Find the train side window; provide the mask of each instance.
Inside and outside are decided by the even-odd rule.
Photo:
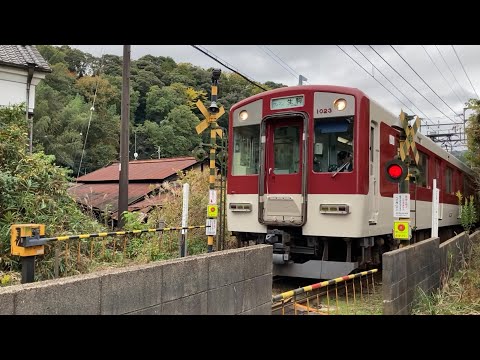
[[[451,194],[452,192],[452,170],[451,168],[447,166],[446,169],[445,185],[445,189],[446,193]]]
[[[259,155],[260,125],[248,125],[250,126],[234,127],[234,145],[232,175],[251,175],[258,174]]]
[[[441,160],[438,158],[436,158],[435,161],[436,168],[435,169],[435,175],[437,182],[437,188],[440,189],[442,188],[441,175]]]
[[[456,173],[457,182],[456,180],[456,186],[454,190],[455,192],[464,190],[462,188],[462,175],[461,171],[457,170]]]
[[[419,163],[417,167],[418,170],[417,177],[416,181],[418,186],[423,187],[427,187],[429,175],[428,171],[429,157],[424,153],[419,151]]]
[[[413,164],[412,169],[415,169],[414,173],[415,175],[415,179],[417,186],[426,187],[427,187],[428,183],[428,155],[419,151],[418,153],[420,156],[418,161],[418,165]]]

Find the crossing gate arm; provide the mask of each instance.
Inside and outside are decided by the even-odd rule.
[[[42,245],[50,241],[62,241],[78,239],[97,238],[126,235],[146,233],[159,232],[164,232],[171,231],[196,229],[210,227],[205,225],[201,225],[197,226],[177,227],[154,228],[150,229],[134,230],[127,231],[105,232],[87,234],[69,235],[45,238],[40,236],[42,235],[38,232],[31,235],[33,236],[18,236],[17,239],[18,246],[26,248]]]

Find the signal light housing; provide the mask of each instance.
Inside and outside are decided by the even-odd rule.
[[[408,171],[406,164],[402,161],[398,159],[394,159],[387,162],[386,161],[385,168],[385,175],[388,181],[395,183],[399,183],[405,179],[407,175]]]

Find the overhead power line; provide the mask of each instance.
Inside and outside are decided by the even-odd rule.
[[[462,91],[465,97],[468,97],[468,93],[465,90],[461,85],[455,76],[452,70],[441,52],[437,46],[436,44],[435,46],[442,59],[447,66],[447,67],[454,78],[458,85]]]
[[[460,63],[465,74],[472,87],[473,90],[477,97],[477,99],[480,99],[480,98],[477,93],[466,71],[453,45],[451,45],[457,58]]]
[[[418,74],[415,70],[410,64],[394,47],[395,46],[390,45],[390,46],[397,54],[409,67],[423,82],[448,108],[456,115],[458,115],[443,99],[443,98],[438,95],[423,78],[422,76]]]
[[[195,45],[191,45],[191,46],[204,54],[223,66],[228,69],[240,76],[250,83],[265,91],[267,91],[267,89],[259,85],[255,82],[254,81],[249,79],[249,78],[238,71],[227,65],[224,62],[220,61],[218,57],[214,55],[210,55],[211,51],[201,49],[201,48]]]
[[[454,122],[456,122],[448,116],[442,111],[437,107],[422,94],[409,82],[394,68],[390,64],[389,62],[384,59],[382,55],[377,52],[371,45],[369,45],[372,50],[393,70],[411,87],[421,96],[436,109],[443,115],[450,120]]]
[[[97,95],[98,87],[100,76],[102,70],[104,58],[103,55],[103,48],[102,46],[101,61],[100,66],[98,71],[97,76],[94,93],[92,104],[90,111],[89,119],[86,132],[84,143],[81,155],[76,181],[78,182],[78,177],[80,176],[81,168],[85,152],[87,140],[88,140],[88,136],[91,123],[94,110],[95,110],[95,104]]]
[[[452,87],[449,82],[445,77],[442,72],[438,67],[426,49],[424,45],[422,45],[422,47],[427,55],[438,71],[447,84],[450,88],[452,92],[453,93],[454,93],[457,98],[462,105],[463,107],[463,103],[462,101]]]
[[[417,108],[422,115],[423,115],[425,119],[427,119],[431,121],[426,114],[423,113],[417,105],[413,103],[413,101],[408,98],[401,90],[386,77],[387,76],[380,71],[362,52],[356,47],[358,46],[353,45],[362,56],[379,72],[390,84],[408,100],[413,106]],[[407,109],[413,113],[415,113],[414,112],[407,107]],[[401,103],[405,106],[406,106],[403,102]]]
[[[298,78],[298,74],[296,74],[296,72],[289,69],[289,67],[285,62],[285,66],[283,63],[284,63],[279,57],[279,60],[278,60],[271,54],[275,54],[265,46],[263,47],[259,45],[257,45],[263,52],[271,58],[278,64],[283,68],[291,75],[296,78]],[[270,53],[266,51],[269,50],[270,52]]]
[[[297,79],[303,78],[306,83],[308,83],[308,82],[305,77],[292,68],[288,63],[281,58],[278,54],[271,50],[268,46],[264,45],[263,44],[263,49],[260,45],[259,47],[269,56],[281,66],[288,72]]]
[[[403,105],[405,106],[407,110],[408,110],[412,113],[414,113],[414,111],[412,110],[401,100],[383,84],[371,74],[361,65],[353,58],[343,49],[338,45],[335,45],[344,53],[361,68],[376,81],[384,88],[393,96]]]

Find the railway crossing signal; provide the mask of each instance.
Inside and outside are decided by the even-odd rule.
[[[400,122],[402,126],[405,133],[406,138],[404,142],[401,142],[400,147],[400,158],[404,161],[409,154],[409,150],[412,149],[413,154],[415,162],[418,166],[419,160],[419,154],[415,142],[415,136],[420,126],[420,118],[417,116],[415,121],[412,126],[408,124],[409,117],[402,109],[400,116]]]
[[[395,159],[388,161],[385,165],[385,175],[386,177],[390,182],[399,183],[405,179],[407,175],[408,171],[408,169],[405,163],[401,160],[397,159]]]
[[[399,151],[400,159],[395,159],[388,161],[385,165],[385,175],[388,181],[399,184],[398,193],[394,197],[399,199],[403,197],[407,199],[409,205],[410,200],[409,191],[409,182],[410,178],[409,169],[411,162],[415,162],[415,164],[419,165],[419,153],[416,147],[415,140],[415,136],[420,126],[420,119],[417,115],[414,124],[410,126],[408,121],[414,118],[414,116],[409,116],[402,110],[399,117],[400,122],[400,126],[393,126],[403,132],[400,134],[399,143]],[[393,201],[394,210],[394,214],[397,213],[399,218],[393,222],[393,238],[399,240],[405,240],[410,241],[411,237],[410,214],[409,210],[404,214],[396,209],[395,201]],[[410,149],[412,150],[413,158],[410,155]],[[406,209],[411,208],[407,206]]]
[[[223,137],[222,129],[216,127],[216,120],[225,113],[224,107],[219,108],[217,113],[210,113],[199,99],[196,103],[197,108],[201,111],[205,118],[204,120],[199,123],[196,127],[197,134],[200,134],[204,131],[210,126],[214,129],[217,136],[221,138]],[[209,109],[211,112],[211,107]]]
[[[221,73],[221,69],[213,69],[212,74],[211,104],[208,111],[200,100],[197,101],[196,105],[203,115],[204,115],[205,119],[199,123],[196,127],[197,134],[200,134],[210,126],[210,168],[209,185],[210,193],[215,190],[216,166],[215,167],[216,150],[217,146],[216,141],[217,136],[221,138],[223,137],[222,129],[218,128],[217,119],[225,113],[223,105],[219,108],[216,103],[217,99],[218,83]],[[210,194],[210,204],[207,209],[207,224],[216,228],[216,218],[218,215],[218,207]],[[211,228],[207,228],[208,244],[207,249],[208,253],[213,251],[213,243],[215,231]]]

